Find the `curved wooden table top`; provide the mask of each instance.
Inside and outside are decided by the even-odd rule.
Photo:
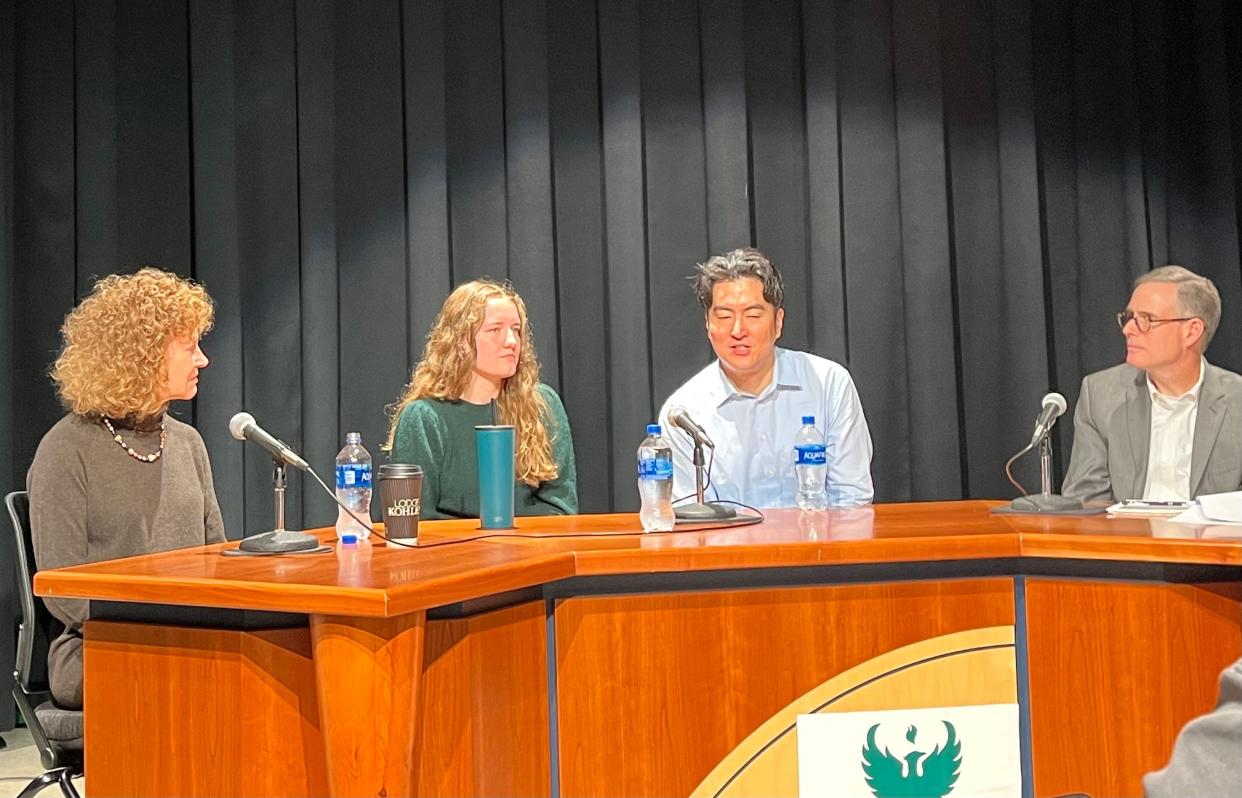
[[[234,542],[40,572],[35,577],[35,592],[43,596],[307,613],[387,617],[578,576],[873,563],[895,563],[1027,557],[1242,566],[1242,527],[1199,527],[1175,524],[1163,519],[992,515],[990,509],[1003,503],[976,500],[878,505],[806,514],[794,509],[769,510],[762,524],[642,534],[636,513],[519,518],[516,530],[490,534],[479,529],[477,520],[421,523],[419,549],[368,545],[351,558],[332,553],[270,557],[225,557],[219,551],[238,545]],[[328,527],[314,532],[334,545],[334,531]]]

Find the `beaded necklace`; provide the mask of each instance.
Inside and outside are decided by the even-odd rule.
[[[116,443],[123,448],[128,455],[141,462],[152,463],[160,459],[164,451],[167,435],[163,420],[160,424],[160,441],[158,450],[151,454],[141,454],[125,443],[108,418],[104,417],[101,421]]]

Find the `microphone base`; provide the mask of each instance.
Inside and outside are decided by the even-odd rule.
[[[314,536],[304,532],[288,530],[276,530],[248,536],[241,541],[238,548],[243,551],[258,553],[288,553],[310,551],[320,547],[319,540]]]
[[[737,511],[730,507],[714,503],[696,503],[674,507],[676,522],[681,523],[693,523],[719,521],[732,519],[737,516]]]
[[[1062,513],[1084,510],[1083,502],[1057,494],[1032,494],[1013,500],[1010,505],[1010,509],[1020,512],[1035,513]]]

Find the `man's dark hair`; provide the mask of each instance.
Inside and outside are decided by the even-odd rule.
[[[747,247],[736,249],[721,255],[714,256],[696,267],[695,274],[690,278],[705,312],[710,310],[715,284],[753,276],[762,283],[764,299],[776,310],[783,308],[784,290],[781,275],[764,254],[756,249]]]

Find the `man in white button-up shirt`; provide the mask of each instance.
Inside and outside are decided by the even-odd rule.
[[[1220,321],[1220,296],[1211,281],[1179,266],[1162,266],[1137,279],[1127,308],[1117,316],[1126,341],[1127,362],[1084,378],[1074,417],[1074,445],[1063,494],[1086,501],[1111,502],[1127,499],[1186,500],[1204,494],[1237,490],[1242,486],[1242,377],[1209,364],[1202,356]]]
[[[870,467],[872,444],[861,404],[850,375],[841,365],[812,354],[776,348],[783,324],[783,284],[779,273],[761,252],[747,247],[714,257],[698,267],[693,281],[706,315],[707,336],[718,358],[669,396],[659,415],[673,449],[675,499],[696,493],[692,441],[679,430],[667,428],[670,409],[681,405],[715,442],[708,499],[730,500],[756,507],[795,507],[794,439],[804,416],[813,416],[827,443],[827,492],[832,505],[856,505],[871,502],[873,495]]]

